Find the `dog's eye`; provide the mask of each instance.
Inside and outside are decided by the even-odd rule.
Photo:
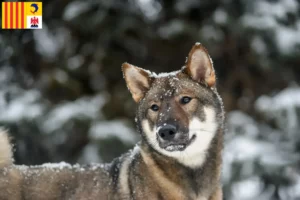
[[[185,96],[183,97],[182,97],[180,101],[182,104],[186,104],[190,102],[192,98],[190,97]]]
[[[159,106],[155,104],[153,104],[150,108],[152,109],[150,110],[157,111],[159,110]]]

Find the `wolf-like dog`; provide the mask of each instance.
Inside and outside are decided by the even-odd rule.
[[[224,126],[224,114],[222,101],[216,90],[216,79],[212,61],[206,49],[201,44],[197,43],[192,47],[185,64],[181,70],[169,73],[156,74],[124,62],[122,66],[125,80],[134,100],[138,104],[136,120],[138,129],[142,139],[133,150],[114,160],[109,164],[94,164],[82,166],[63,163],[55,164],[46,164],[38,166],[19,166],[13,164],[12,149],[9,138],[5,131],[0,131],[0,200],[126,200],[218,200],[222,200],[222,192],[220,180],[222,157]]]

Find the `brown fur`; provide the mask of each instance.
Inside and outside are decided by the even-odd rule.
[[[175,75],[164,77],[155,77],[149,72],[126,63],[123,66],[124,76],[133,98],[138,104],[137,116],[138,130],[141,134],[142,140],[133,151],[127,153],[120,157],[115,159],[112,163],[103,165],[97,164],[82,166],[76,165],[72,166],[64,163],[57,165],[48,164],[39,166],[18,166],[12,164],[12,152],[6,132],[0,132],[0,200],[59,200],[63,199],[70,200],[120,200],[124,199],[141,200],[145,199],[168,200],[222,200],[222,193],[220,181],[222,158],[221,154],[223,147],[223,126],[224,116],[222,102],[215,89],[215,73],[206,50],[202,45],[195,45],[190,52],[186,67]],[[215,114],[217,128],[207,149],[199,157],[204,157],[204,162],[198,166],[188,166],[172,157],[163,154],[154,148],[150,142],[142,124],[146,119],[150,124],[150,128],[168,123],[173,123],[180,127],[179,131],[186,134],[194,130],[188,130],[189,122],[196,116],[204,123],[207,117],[203,107],[212,108]],[[184,96],[191,96],[191,101],[187,104],[180,103]],[[159,112],[148,109],[154,104],[158,104]],[[197,58],[192,57],[196,51]],[[185,136],[181,142],[185,142]]]
[[[0,168],[7,166],[9,166],[13,163],[12,154],[12,149],[10,144],[10,140],[6,132],[0,128]]]
[[[149,89],[151,81],[151,79],[148,75],[147,72],[142,69],[138,68],[139,67],[132,68],[130,64],[126,63],[125,62],[122,66],[124,77],[132,94],[133,98],[136,102],[139,102],[143,97],[145,92]],[[143,75],[139,77],[135,76],[136,74],[140,74]]]
[[[189,66],[186,68],[187,74],[189,74],[195,81],[205,83],[210,87],[214,86],[216,81],[215,74],[208,52],[204,46],[199,44],[195,44],[189,54],[187,62],[187,66]],[[192,64],[193,60],[193,56],[197,50],[203,53],[203,55],[201,59],[196,63],[199,65],[205,66],[207,67],[202,67],[198,69],[198,76],[194,76],[193,69],[194,71]]]
[[[223,198],[223,196],[221,188],[218,188],[210,198],[209,200],[222,200]]]

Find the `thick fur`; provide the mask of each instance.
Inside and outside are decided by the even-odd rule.
[[[9,138],[5,130],[0,129],[0,168],[1,168],[12,165],[13,161],[12,156],[12,147],[11,147]]]
[[[46,164],[39,166],[19,166],[13,164],[12,151],[8,135],[5,131],[0,131],[0,200],[59,200],[63,199],[70,200],[115,200],[126,199],[139,200],[143,199],[172,200],[222,200],[222,194],[220,180],[222,159],[221,154],[223,147],[223,127],[224,115],[222,101],[215,88],[215,73],[210,59],[207,52],[202,45],[196,44],[191,50],[186,66],[179,71],[168,74],[156,75],[148,71],[133,66],[127,63],[123,65],[123,70],[125,79],[134,99],[138,103],[137,116],[137,126],[142,139],[133,150],[114,160],[109,164],[94,164],[82,166],[63,163],[55,164]],[[160,138],[158,132],[168,124],[172,124],[177,128],[176,137],[170,144]],[[191,97],[189,104],[182,103],[182,98],[187,96]],[[150,107],[155,104],[160,108],[154,111]]]

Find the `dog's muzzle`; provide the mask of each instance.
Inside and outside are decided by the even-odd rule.
[[[194,134],[189,140],[188,133],[184,134],[186,133],[179,132],[175,126],[169,124],[162,127],[158,130],[157,134],[159,145],[159,146],[167,151],[173,152],[174,151],[181,151],[185,150],[187,146],[191,144],[195,139],[196,136]]]

